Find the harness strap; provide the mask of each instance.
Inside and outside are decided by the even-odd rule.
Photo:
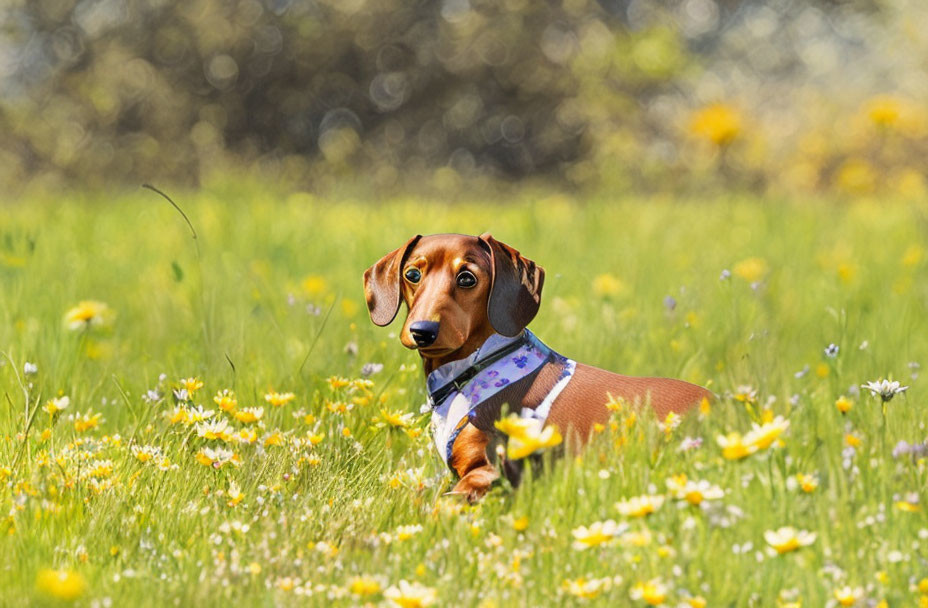
[[[521,348],[526,341],[524,337],[509,344],[485,358],[475,363],[451,381],[433,392],[429,394],[429,401],[433,409],[444,402],[452,392],[459,391],[470,381],[476,377],[479,373],[497,361]]]

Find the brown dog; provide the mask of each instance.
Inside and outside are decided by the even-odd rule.
[[[488,234],[479,237],[449,234],[415,237],[374,264],[364,275],[365,296],[373,323],[385,327],[396,317],[401,300],[407,304],[408,314],[400,335],[405,347],[419,349],[428,383],[433,411],[433,431],[439,451],[460,479],[452,492],[474,501],[482,497],[499,475],[488,456],[488,448],[500,437],[493,424],[500,417],[504,404],[526,416],[535,416],[584,442],[595,424],[607,422],[610,413],[605,406],[610,396],[632,403],[649,403],[661,419],[671,411],[681,413],[712,394],[706,389],[680,380],[623,376],[571,361],[550,350],[525,329],[538,312],[545,270]]]

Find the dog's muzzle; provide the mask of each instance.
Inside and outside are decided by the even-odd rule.
[[[409,331],[414,341],[419,348],[427,347],[434,343],[438,336],[440,324],[434,321],[417,321],[410,324]]]

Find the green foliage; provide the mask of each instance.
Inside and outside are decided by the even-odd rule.
[[[582,603],[565,588],[566,579],[609,579],[593,603],[630,606],[634,585],[660,576],[669,606],[697,594],[716,606],[772,606],[780,595],[824,606],[845,584],[889,605],[914,605],[928,562],[925,460],[891,456],[896,441],[925,441],[924,385],[917,364],[927,362],[925,239],[927,208],[916,205],[802,203],[725,200],[692,205],[603,198],[583,202],[527,194],[504,207],[478,199],[450,208],[407,198],[372,207],[367,201],[329,200],[232,183],[195,194],[171,192],[197,229],[199,251],[182,219],[166,202],[146,190],[101,206],[97,200],[37,201],[10,210],[0,243],[0,396],[6,404],[0,411],[0,513],[0,602],[45,601],[49,594],[77,593],[79,605],[228,604],[356,605],[349,583],[356,574],[374,578],[382,590],[404,579],[435,589],[442,605]],[[626,410],[578,457],[553,461],[516,491],[501,483],[479,507],[461,509],[441,495],[451,483],[427,436],[392,427],[386,417],[417,411],[425,396],[417,356],[401,347],[394,331],[369,324],[360,290],[364,268],[414,233],[488,230],[547,268],[543,307],[531,329],[554,348],[578,360],[630,374],[676,376],[708,385],[722,396],[707,416],[692,415],[668,437],[645,412],[631,425]],[[230,423],[233,432],[255,428],[255,444],[200,438],[195,424],[169,423],[183,378],[203,381],[189,399]],[[716,435],[741,431],[773,414],[790,420],[782,445],[736,461],[724,460]],[[666,479],[679,473],[720,486],[726,495],[699,508],[668,497]],[[608,518],[631,525],[616,543],[578,551],[571,531]],[[764,532],[789,525],[818,534],[812,545],[779,556],[765,544]],[[877,399],[851,392],[862,383],[888,375],[911,387],[882,413]],[[664,494],[666,503],[646,519],[625,519],[614,503],[641,494]],[[238,408],[265,407],[261,424],[237,421],[212,399],[222,389],[234,390]],[[104,302],[100,325],[69,326],[62,320],[81,301]],[[201,448],[225,446],[242,461],[215,469],[197,461]],[[357,379],[370,362],[383,364],[370,389],[326,379]],[[817,476],[819,486],[809,494],[795,487],[798,473]],[[294,400],[276,408],[264,396],[271,391],[294,392]],[[71,402],[53,418],[43,406],[65,395]],[[702,448],[680,452],[685,436],[702,438]],[[854,406],[843,416],[833,404],[845,394]],[[158,453],[145,463],[135,452],[147,445]],[[830,342],[841,347],[835,359],[822,354]],[[861,440],[850,453],[845,444],[848,432]],[[98,413],[100,426],[76,430]],[[245,496],[234,503],[233,482]]]

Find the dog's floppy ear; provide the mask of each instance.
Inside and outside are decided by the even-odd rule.
[[[489,233],[485,233],[478,238],[489,251],[492,265],[491,285],[487,312],[490,323],[497,332],[508,337],[516,336],[528,325],[538,312],[545,273],[543,269],[532,261],[520,255],[518,251],[496,240]]]
[[[399,310],[400,302],[400,273],[404,263],[410,252],[422,235],[416,235],[399,248],[388,254],[364,272],[364,286],[365,296],[371,319],[377,326],[385,326],[391,323]]]

